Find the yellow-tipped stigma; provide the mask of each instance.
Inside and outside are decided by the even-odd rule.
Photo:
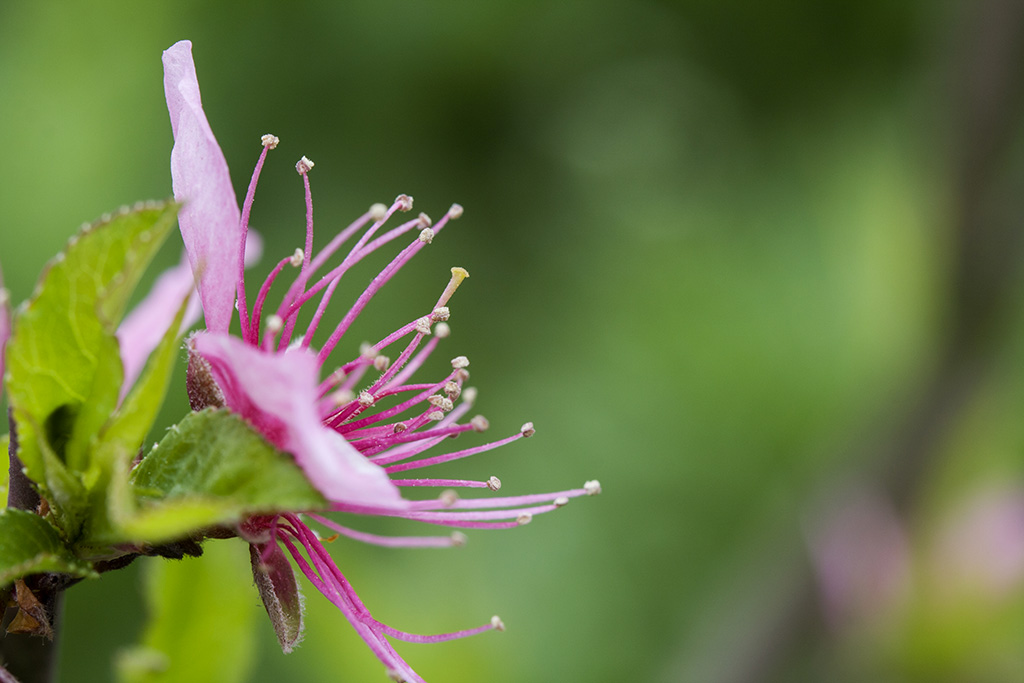
[[[452,276],[441,297],[435,307],[435,309],[446,304],[464,280],[469,277],[468,271],[461,267],[453,267],[451,270]]]

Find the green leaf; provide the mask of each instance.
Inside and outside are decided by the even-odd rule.
[[[93,464],[96,471],[89,478],[93,486],[93,505],[88,536],[110,536],[112,529],[110,518],[124,518],[134,509],[130,496],[128,477],[131,464],[157,416],[168,388],[179,348],[179,332],[188,303],[187,296],[182,302],[175,318],[157,347],[151,354],[140,377],[118,410],[105,426],[97,444]]]
[[[178,561],[152,560],[147,563],[146,594],[149,618],[141,646],[124,653],[118,659],[119,680],[125,683],[191,683],[195,681],[241,682],[247,679],[251,662],[255,660],[254,625],[258,617],[244,545],[236,540],[205,544],[203,557]]]
[[[178,206],[168,201],[118,213],[82,230],[47,267],[33,296],[18,313],[6,351],[9,399],[19,426],[19,454],[30,478],[48,491],[55,483],[44,458],[40,441],[46,439],[55,457],[74,473],[84,472],[89,464],[90,446],[116,408],[123,375],[115,332],[129,299],[142,273],[172,228]]]
[[[123,540],[152,543],[174,540],[206,527],[235,523],[256,514],[293,510],[324,509],[327,501],[311,485],[292,457],[277,450],[237,416],[225,410],[208,409],[188,416],[151,450],[131,474],[131,486],[137,510],[116,521]]]
[[[65,546],[57,530],[45,520],[32,512],[10,508],[0,509],[0,586],[4,586],[17,579],[31,574],[45,572],[58,572],[83,577],[95,575],[90,566],[76,559]]]

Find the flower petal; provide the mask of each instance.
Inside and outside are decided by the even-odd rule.
[[[238,251],[243,247],[239,208],[231,182],[227,164],[203,111],[198,83],[192,58],[190,41],[180,41],[163,53],[165,95],[175,141],[171,156],[171,170],[175,199],[185,203],[178,217],[185,247],[193,270],[199,278],[199,291],[208,330],[227,333],[233,314],[237,280]]]
[[[160,341],[164,333],[172,322],[182,301],[194,287],[194,275],[186,257],[180,263],[161,274],[146,297],[123,320],[117,332],[124,374],[121,399],[127,394],[137,378],[150,354]],[[262,239],[258,233],[250,229],[246,240],[244,262],[247,268],[257,263],[262,254]],[[201,311],[198,299],[193,292],[182,323],[181,333],[195,324]],[[0,321],[0,334],[4,324]],[[0,374],[2,374],[2,362],[0,362]]]
[[[206,360],[228,408],[242,416],[269,441],[281,449],[292,454],[313,485],[332,502],[360,503],[402,509],[408,506],[383,469],[369,461],[336,432],[321,423],[317,406],[318,384],[318,365],[313,352],[298,348],[281,353],[267,353],[225,334],[198,333],[188,340],[189,349]]]
[[[121,392],[121,400],[126,395],[137,379],[147,359],[174,320],[180,305],[193,289],[194,283],[192,268],[184,258],[181,263],[161,274],[146,297],[123,320],[117,331],[124,376]],[[189,302],[182,325],[183,330],[193,325],[198,318],[200,310],[198,299],[193,295]]]

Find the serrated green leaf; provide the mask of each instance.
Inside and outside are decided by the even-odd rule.
[[[179,333],[188,303],[188,296],[182,302],[175,318],[155,350],[150,354],[144,370],[118,410],[105,426],[99,438],[93,463],[93,470],[88,478],[93,488],[93,506],[88,535],[95,537],[111,536],[112,529],[111,518],[127,518],[134,509],[129,493],[128,476],[131,464],[156,417],[166,394],[179,348]]]
[[[168,201],[121,213],[84,229],[47,267],[34,294],[25,307],[18,312],[6,350],[9,399],[19,426],[19,454],[30,478],[48,490],[52,486],[39,441],[46,438],[54,454],[75,473],[87,470],[91,443],[116,408],[123,374],[114,333],[136,284],[173,225],[178,206]]]
[[[195,681],[241,682],[247,679],[253,659],[255,622],[258,618],[244,544],[236,540],[205,544],[203,557],[179,561],[151,560],[146,568],[146,595],[149,617],[141,645],[122,654],[118,659],[119,680],[125,683],[191,683]]]
[[[32,512],[10,508],[0,509],[0,586],[6,585],[15,580],[31,574],[43,572],[58,572],[83,577],[95,575],[90,566],[76,559],[65,546],[57,530],[45,520]]]
[[[236,523],[255,514],[294,510],[324,509],[327,501],[311,485],[292,457],[277,450],[237,416],[227,411],[208,409],[188,416],[151,450],[133,472],[130,481],[136,510],[128,516],[115,520],[125,541],[157,543],[180,538],[205,527]]]

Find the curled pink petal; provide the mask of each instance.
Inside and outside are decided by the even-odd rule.
[[[163,53],[165,95],[175,141],[171,156],[171,171],[175,199],[185,203],[178,217],[183,240],[193,270],[199,278],[199,292],[208,329],[214,332],[228,332],[233,314],[237,281],[236,274],[242,240],[239,209],[231,182],[227,164],[203,111],[191,50],[191,41],[180,41]]]
[[[190,349],[206,360],[228,408],[244,418],[271,443],[294,456],[312,484],[331,501],[361,503],[399,509],[407,505],[382,468],[369,461],[336,432],[322,424],[317,409],[318,366],[315,355],[303,348],[271,355],[228,335],[198,333],[189,340]]]
[[[181,329],[182,333],[196,323],[201,311],[199,301],[194,291],[194,275],[186,257],[180,263],[161,274],[146,297],[124,318],[117,332],[124,374],[120,399],[124,398],[140,374],[150,353],[154,350],[176,315],[178,308],[189,292],[193,292],[184,316]],[[259,261],[262,254],[262,238],[254,231],[250,231],[245,247],[245,266],[249,267]],[[3,331],[3,323],[0,321],[0,335]],[[3,366],[0,362],[0,375]]]
[[[117,331],[124,376],[121,392],[121,400],[126,395],[141,372],[147,359],[172,323],[180,305],[194,288],[193,273],[188,261],[183,259],[181,263],[161,274],[144,300],[137,305],[122,322]],[[199,301],[192,295],[182,325],[183,331],[195,323],[200,313]]]

